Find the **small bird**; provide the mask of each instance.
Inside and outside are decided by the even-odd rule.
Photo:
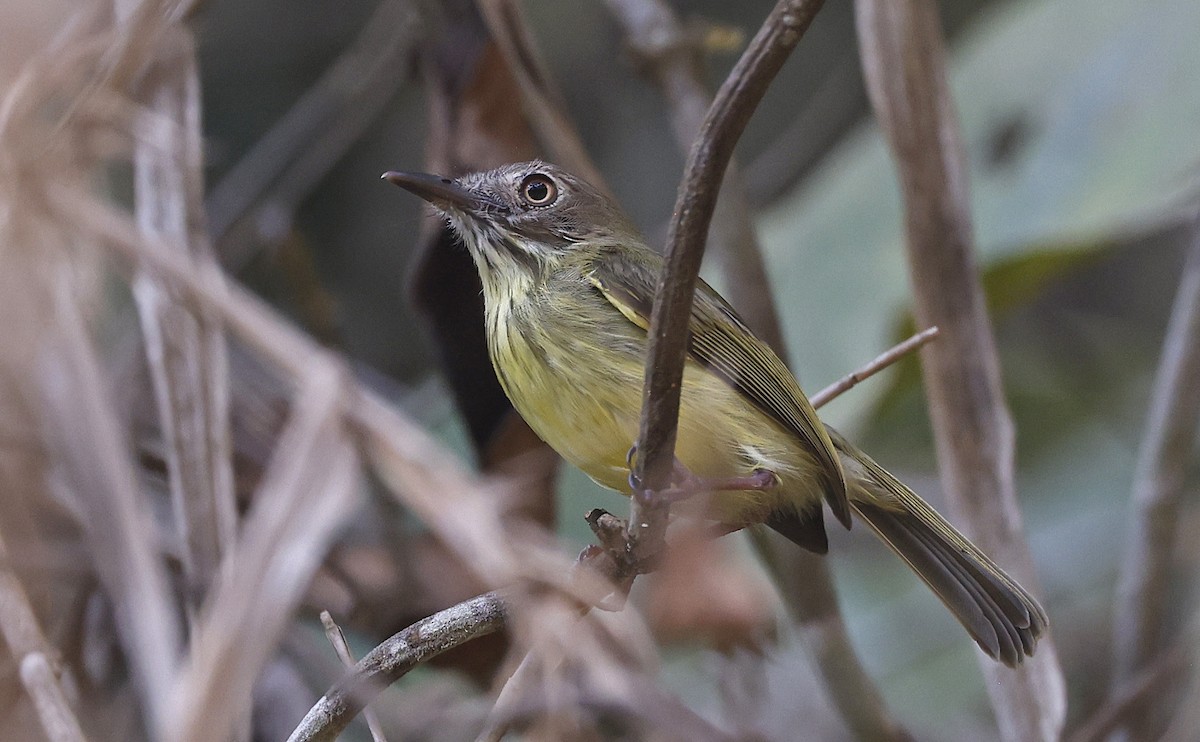
[[[614,203],[593,186],[551,164],[535,160],[451,179],[422,173],[388,172],[382,177],[428,201],[441,212],[471,254],[482,282],[487,340],[494,369],[513,406],[544,441],[603,487],[628,491],[631,445],[638,435],[649,316],[663,262]],[[791,373],[716,291],[701,280],[694,296],[676,442],[677,472],[694,487],[705,491],[703,516],[730,530],[763,523],[806,549],[822,554],[828,550],[822,502],[847,529],[855,513],[931,587],[986,654],[1012,667],[1031,654],[1049,622],[1036,600],[910,489],[835,431],[822,423]]]

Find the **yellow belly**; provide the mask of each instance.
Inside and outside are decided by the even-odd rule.
[[[601,485],[628,494],[627,455],[637,436],[642,401],[643,367],[639,357],[626,353],[601,352],[578,336],[565,342],[540,336],[531,338],[508,327],[491,334],[492,357],[499,379],[515,408],[544,441]],[[757,468],[769,469],[780,478],[780,486],[767,492],[745,491],[716,493],[706,500],[706,517],[737,526],[763,521],[771,510],[810,504],[821,496],[818,482],[811,476],[817,465],[795,438],[721,379],[689,359],[685,371],[675,457],[689,470],[700,477],[729,477],[749,474]]]

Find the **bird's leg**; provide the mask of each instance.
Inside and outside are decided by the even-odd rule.
[[[764,469],[756,469],[748,475],[718,478],[701,477],[694,474],[676,458],[673,467],[672,481],[667,488],[650,493],[645,491],[640,480],[634,472],[634,459],[637,448],[636,444],[628,452],[626,462],[629,469],[629,482],[632,493],[645,493],[672,503],[700,494],[729,491],[767,491],[779,485],[779,479],[774,472]]]

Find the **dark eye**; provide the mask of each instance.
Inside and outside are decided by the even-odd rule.
[[[539,172],[525,177],[520,186],[520,194],[524,201],[531,206],[544,206],[554,202],[558,195],[558,188],[549,177]]]

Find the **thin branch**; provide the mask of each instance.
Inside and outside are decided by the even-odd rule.
[[[878,373],[899,360],[904,356],[914,352],[937,337],[940,331],[935,325],[912,336],[876,357],[875,359],[819,391],[809,399],[816,410],[868,378]]]
[[[166,697],[180,654],[181,631],[166,574],[161,562],[152,510],[136,483],[135,472],[99,363],[77,304],[79,288],[64,276],[56,292],[55,336],[46,340],[40,371],[42,426],[49,460],[55,462],[49,479],[57,497],[76,508],[95,570],[112,605],[118,635],[127,657],[151,736],[160,737],[167,719]]]
[[[421,663],[470,640],[493,633],[503,628],[508,614],[504,596],[498,592],[490,592],[443,610],[410,626],[379,645],[358,662],[353,672],[340,680],[314,705],[289,738],[289,742],[332,742],[372,697]]]
[[[1172,559],[1177,542],[1177,522],[1181,499],[1200,420],[1200,214],[1194,224],[1185,265],[1167,329],[1135,472],[1131,506],[1133,521],[1118,582],[1112,641],[1114,670],[1109,693],[1118,694],[1164,646]],[[1130,719],[1133,736],[1141,738],[1135,723]]]
[[[924,373],[939,462],[950,507],[979,545],[1030,586],[1036,582],[1032,559],[1024,539],[1014,483],[1014,430],[1004,398],[996,350],[974,259],[964,156],[946,79],[945,51],[935,3],[930,0],[859,0],[856,4],[858,33],[870,100],[896,159],[904,198],[908,256],[918,324],[941,328],[942,340],[924,350]],[[1058,740],[1066,713],[1064,681],[1051,636],[1042,636],[1036,655],[1015,672],[979,655],[1002,737],[1008,741]]]
[[[648,492],[664,488],[672,471],[689,316],[708,229],[722,176],[741,134],[770,83],[821,7],[823,0],[780,0],[759,30],[716,95],[689,156],[668,237],[664,271],[659,280],[649,332],[642,416],[637,449],[636,476]],[[661,550],[669,506],[650,502],[634,493],[629,524],[630,556],[636,565]]]
[[[323,610],[320,615],[320,619],[324,628],[326,636],[342,663],[348,668],[353,669],[356,663],[347,641],[343,632],[327,610]],[[383,729],[376,715],[369,705],[365,705],[362,712],[374,742],[387,742]]]

